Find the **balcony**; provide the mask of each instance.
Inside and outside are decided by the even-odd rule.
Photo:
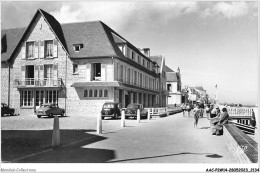
[[[26,78],[27,79],[23,80],[16,79],[14,82],[15,87],[20,88],[28,88],[32,87],[36,88],[45,87],[58,87],[58,88],[62,86],[62,79],[60,78],[56,79],[46,78],[42,79]]]

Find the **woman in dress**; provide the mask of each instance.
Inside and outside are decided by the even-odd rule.
[[[194,121],[195,119],[194,124],[194,129],[196,127],[197,129],[198,122],[201,112],[201,111],[198,104],[197,104],[193,111],[194,115]]]

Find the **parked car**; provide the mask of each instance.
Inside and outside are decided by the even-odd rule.
[[[111,117],[117,119],[120,117],[121,117],[121,103],[115,102],[106,102],[108,103],[104,103],[104,104],[101,111],[101,116],[103,120],[106,117]]]
[[[13,116],[15,111],[15,109],[13,108],[9,108],[7,104],[3,103],[1,103],[1,116],[4,116],[6,114],[10,114],[8,115]]]
[[[53,117],[55,115],[59,115],[64,116],[65,112],[65,110],[61,108],[58,107],[58,105],[49,103],[47,104],[43,104],[40,108],[36,109],[35,113],[39,119],[40,118],[42,117],[40,116],[44,116]]]
[[[125,110],[125,116],[126,118],[131,117],[136,118],[137,116],[137,110],[140,109],[140,117],[143,118],[147,118],[148,114],[148,111],[144,109],[142,104],[134,103],[133,104],[129,104]]]

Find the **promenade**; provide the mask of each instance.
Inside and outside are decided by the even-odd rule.
[[[205,118],[199,119],[198,129],[193,127],[194,118],[183,117],[182,113],[177,114],[162,118],[154,118],[150,120],[141,120],[141,123],[133,125],[134,120],[126,120],[126,127],[116,131],[110,131],[100,135],[95,135],[95,132],[87,132],[93,135],[86,139],[80,140],[56,149],[51,149],[22,159],[16,160],[16,162],[29,163],[237,163],[237,161],[228,150],[224,136],[219,136],[211,135],[209,128],[209,121]],[[131,125],[128,123],[131,121]]]

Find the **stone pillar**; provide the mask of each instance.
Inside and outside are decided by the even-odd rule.
[[[126,107],[125,102],[125,91],[126,90],[122,89],[122,101],[121,105],[122,103],[122,108],[125,108]]]
[[[138,104],[139,102],[139,94],[140,93],[136,92],[136,100]]]

